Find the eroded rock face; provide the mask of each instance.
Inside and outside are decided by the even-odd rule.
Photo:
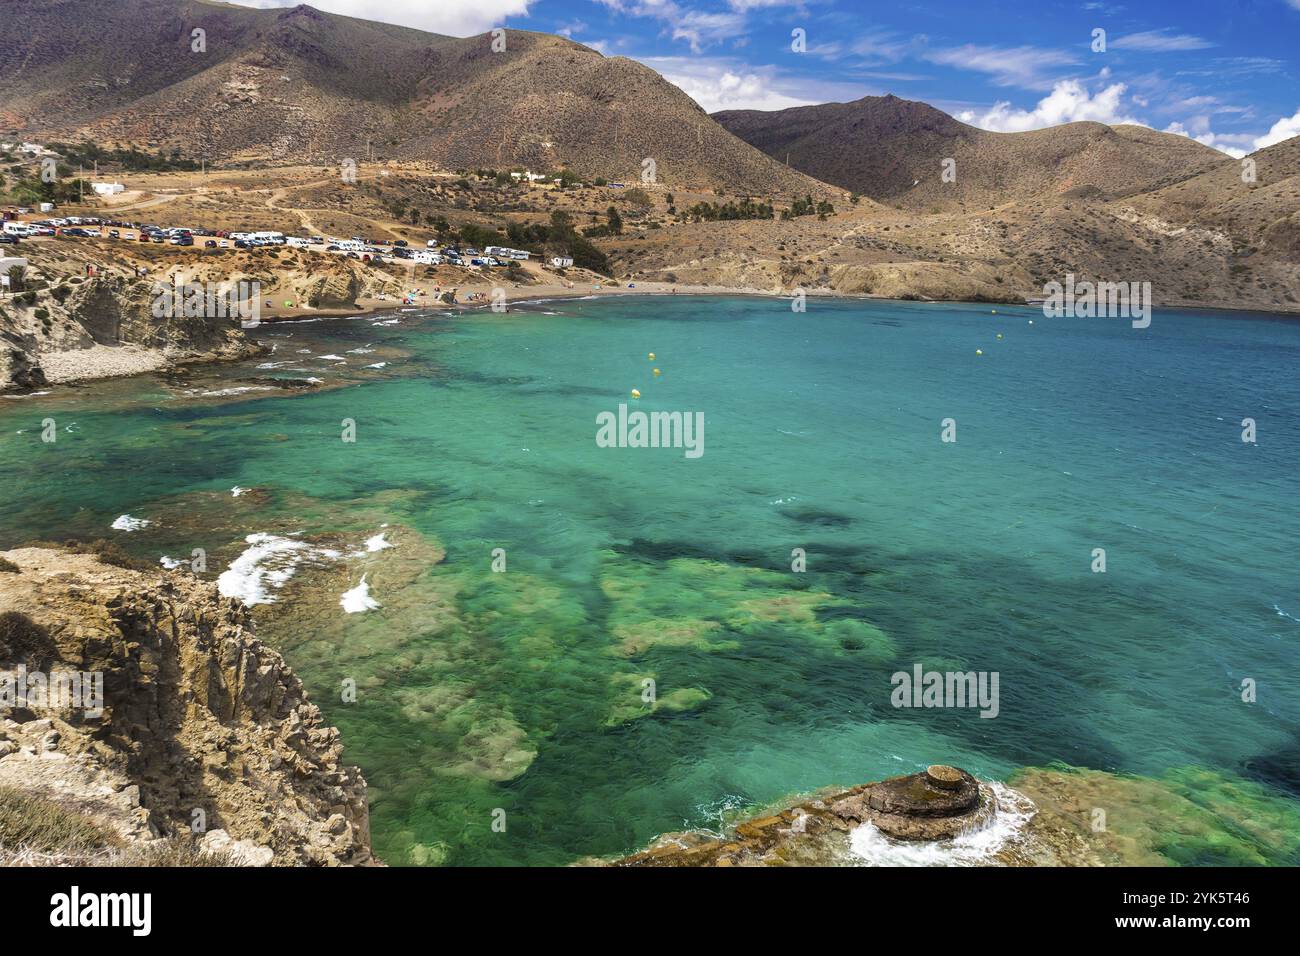
[[[102,710],[54,702],[1,709],[0,784],[47,797],[93,817],[128,840],[144,841],[191,832],[201,820],[204,845],[239,850],[234,858],[251,865],[334,865],[371,863],[366,785],[357,768],[343,766],[338,731],[328,726],[281,655],[256,639],[247,607],[237,600],[220,597],[215,587],[178,572],[143,573],[107,565],[92,556],[41,549],[18,549],[2,555],[19,570],[0,573],[0,671],[82,672],[103,674]]]

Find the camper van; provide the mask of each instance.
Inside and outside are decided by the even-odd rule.
[[[36,234],[36,228],[25,222],[11,220],[3,223],[3,234],[19,237],[28,237]]]

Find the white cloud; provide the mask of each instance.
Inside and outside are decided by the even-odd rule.
[[[1272,126],[1268,132],[1254,140],[1253,145],[1254,149],[1261,149],[1300,135],[1300,108],[1293,116],[1281,118]],[[1292,5],[1300,10],[1300,0],[1292,0]]]
[[[1294,116],[1280,118],[1265,134],[1237,133],[1227,134],[1215,133],[1210,127],[1209,117],[1205,115],[1193,116],[1184,122],[1172,122],[1164,131],[1185,135],[1236,158],[1240,158],[1252,152],[1300,135],[1300,108]]]
[[[642,58],[644,63],[659,72],[693,99],[707,112],[736,109],[776,110],[822,102],[821,98],[809,98],[790,92],[783,92],[772,68],[754,68],[728,60],[707,60],[688,57]]]
[[[970,110],[959,113],[958,119],[984,129],[1000,132],[1014,132],[1036,129],[1079,121],[1094,121],[1110,125],[1127,123],[1143,125],[1140,121],[1123,114],[1121,101],[1127,86],[1121,83],[1110,84],[1093,95],[1077,80],[1064,80],[1055,84],[1051,93],[1039,101],[1033,110],[1013,109],[1009,102],[1001,101],[982,113]]]
[[[500,24],[509,16],[526,15],[533,0],[387,0],[383,3],[376,3],[372,0],[310,0],[310,5],[325,12],[411,27],[439,34],[464,37],[482,33]],[[242,5],[263,8],[293,7],[299,4],[300,0],[233,0]]]
[[[1236,158],[1246,155],[1247,149],[1242,147],[1249,145],[1253,137],[1248,134],[1216,134],[1210,129],[1208,116],[1193,116],[1186,125],[1180,122],[1173,122],[1163,131],[1186,136]]]
[[[1145,31],[1119,37],[1110,41],[1109,46],[1115,49],[1127,49],[1148,52],[1166,52],[1199,50],[1215,46],[1210,41],[1189,34],[1171,34],[1167,29]]]
[[[989,74],[996,85],[1046,89],[1053,84],[1052,74],[1060,75],[1062,68],[1080,62],[1072,53],[1026,46],[1004,48],[967,44],[960,47],[934,50],[923,54],[924,59],[937,64]]]

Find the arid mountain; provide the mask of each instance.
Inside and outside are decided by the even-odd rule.
[[[286,10],[264,10],[196,0],[0,0],[0,132],[179,149],[188,158],[338,163],[346,158],[428,159],[446,166],[569,168],[582,175],[638,181],[647,159],[654,161],[657,181],[668,188],[696,185],[767,194],[824,193],[827,187],[787,168],[718,127],[689,97],[648,68],[625,58],[609,57],[560,37],[510,29],[503,50],[494,51],[490,34],[461,39],[323,13],[305,5]]]
[[[909,210],[979,209],[1002,203],[1067,194],[1105,198],[1126,195],[1197,174],[1222,162],[1226,156],[1186,137],[1156,132],[1142,127],[1082,122],[1022,133],[994,133],[971,127],[924,103],[888,96],[774,111],[725,111],[713,115],[725,128],[775,158],[818,179]],[[943,160],[955,160],[955,181],[943,182]]]
[[[1220,229],[1237,237],[1243,244],[1269,252],[1294,264],[1300,263],[1300,136],[1256,152],[1245,160],[1227,160],[1204,172],[1171,185],[1131,198],[1128,202],[1141,212],[1157,216],[1177,227],[1198,225]]]

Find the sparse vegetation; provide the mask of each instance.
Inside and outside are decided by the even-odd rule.
[[[43,853],[59,853],[82,854],[118,845],[119,840],[83,815],[66,809],[51,800],[8,787],[0,787],[0,848],[7,851],[32,850]]]

